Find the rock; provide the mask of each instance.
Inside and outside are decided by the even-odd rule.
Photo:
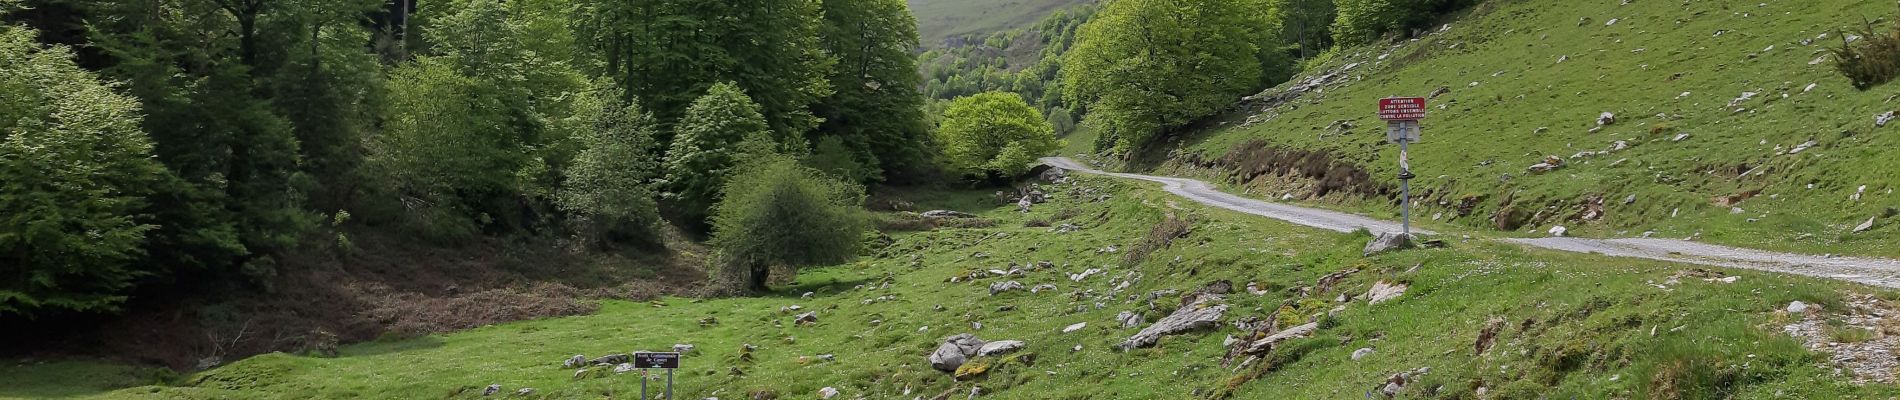
[[[1025,342],[1016,340],[1002,340],[1000,341],[990,342],[985,344],[978,349],[975,355],[980,357],[987,356],[994,356],[1006,354],[1019,350],[1025,346]]]
[[[835,361],[835,355],[831,354],[821,354],[817,356],[818,359],[823,361],[830,362]]]
[[[1398,297],[1404,294],[1407,290],[1408,286],[1404,284],[1399,284],[1389,283],[1385,281],[1379,281],[1364,295],[1369,304],[1378,304]]]
[[[486,387],[483,393],[483,396],[488,396],[497,393],[502,389],[502,385],[498,384],[491,384]]]
[[[1202,295],[1196,302],[1179,308],[1173,313],[1122,342],[1116,346],[1124,350],[1153,345],[1161,337],[1201,329],[1216,327],[1229,306],[1224,304],[1214,304],[1224,299],[1219,295]]]
[[[1081,227],[1073,224],[1066,223],[1058,225],[1050,231],[1060,234],[1070,233],[1078,231],[1082,229]]]
[[[1501,331],[1505,323],[1503,319],[1494,317],[1487,322],[1485,327],[1481,331],[1474,346],[1475,354],[1481,355],[1492,346],[1495,342],[1497,334]]]
[[[696,348],[696,346],[691,344],[676,344],[672,346],[673,351],[679,353],[684,354],[693,352]]]
[[[986,343],[970,334],[965,333],[948,338],[927,358],[932,368],[948,373],[953,373],[981,348]]]
[[[1080,282],[1088,277],[1103,272],[1100,269],[1090,268],[1081,273],[1075,274],[1070,274],[1069,277],[1072,281],[1076,282]]]
[[[815,292],[806,292],[801,295],[801,299],[808,299],[815,295]]]
[[[1809,305],[1801,301],[1792,301],[1786,308],[1787,312],[1796,314],[1805,313],[1810,307]]]
[[[1615,124],[1617,120],[1615,114],[1610,112],[1602,112],[1596,122],[1597,126],[1607,126]]]
[[[1061,333],[1071,333],[1085,328],[1087,324],[1084,322],[1077,322],[1079,323],[1072,324],[1062,329]]]
[[[1623,205],[1630,205],[1636,202],[1637,198],[1636,194],[1631,194],[1626,197],[1623,201]]]
[[[839,391],[832,387],[825,387],[817,391],[821,399],[830,399],[838,395]]]
[[[1115,319],[1121,328],[1131,328],[1138,327],[1143,321],[1141,315],[1130,311],[1123,311],[1116,316]]]
[[[1671,139],[1672,142],[1680,142],[1687,139],[1692,136],[1688,133],[1680,133]]]
[[[1052,183],[1060,183],[1066,179],[1066,170],[1062,168],[1053,166],[1044,171],[1038,176],[1041,180]]]
[[[596,358],[590,361],[589,364],[594,365],[612,365],[630,362],[631,358],[630,355],[622,353],[623,354],[611,354]]]
[[[1053,284],[1040,284],[1030,289],[1031,293],[1038,293],[1044,291],[1053,291],[1057,289],[1057,286]]]
[[[530,396],[535,393],[535,388],[521,388],[515,392],[515,396]]]
[[[1382,253],[1406,249],[1412,247],[1412,238],[1406,235],[1397,233],[1380,233],[1377,237],[1370,241],[1363,249],[1363,256],[1370,256]]]
[[[1743,92],[1740,96],[1732,100],[1727,105],[1728,108],[1734,108],[1758,95],[1758,92]]]
[[[1024,285],[1017,281],[993,282],[989,287],[990,295],[993,296],[1005,292],[1015,290],[1020,290],[1024,289]]]
[[[588,365],[588,359],[583,355],[578,354],[569,358],[563,363],[563,367],[571,369],[574,368],[579,368]]]
[[[973,321],[971,324],[972,326],[972,330],[982,330],[983,326],[981,322],[977,322]]]
[[[804,325],[813,324],[817,322],[816,312],[807,312],[797,315],[794,320],[795,325]]]
[[[1883,127],[1895,119],[1895,111],[1888,111],[1886,112],[1875,116],[1875,123],[1876,127]]]
[[[1567,228],[1563,226],[1555,226],[1548,230],[1549,236],[1556,237],[1561,237],[1565,236],[1567,232]]]
[[[1351,354],[1350,359],[1354,361],[1357,361],[1375,352],[1373,348],[1361,348],[1356,350]]]
[[[1875,225],[1876,221],[1878,217],[1870,217],[1870,218],[1853,229],[1853,233],[1860,233],[1868,231],[1872,229]]]
[[[1253,341],[1247,344],[1247,348],[1242,351],[1246,354],[1263,354],[1269,351],[1275,346],[1280,343],[1288,340],[1305,337],[1317,330],[1317,322],[1312,322],[1288,328],[1274,334],[1258,340]]]
[[[617,374],[622,373],[630,372],[636,369],[634,364],[628,363],[617,364],[613,369],[613,372]]]
[[[976,218],[977,216],[973,214],[958,211],[948,210],[931,210],[920,214],[923,216],[929,218]]]
[[[1819,143],[1814,140],[1809,140],[1805,142],[1796,146],[1787,153],[1790,154],[1797,154],[1813,147]]]

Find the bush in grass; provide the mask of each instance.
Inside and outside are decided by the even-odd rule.
[[[734,289],[766,291],[773,267],[790,268],[843,262],[855,257],[868,221],[860,210],[864,198],[863,189],[854,184],[832,178],[822,172],[801,165],[792,157],[766,152],[747,151],[747,160],[725,184],[723,200],[713,208],[713,235],[711,243],[717,251],[718,279]]]
[[[1847,41],[1845,33],[1837,32],[1837,36],[1843,37],[1843,44],[1838,48],[1831,49],[1835,59],[1836,69],[1851,81],[1856,88],[1865,90],[1893,80],[1896,76],[1900,76],[1900,23],[1896,23],[1894,27],[1884,30],[1878,30],[1870,20],[1860,32],[1861,40],[1853,42]]]
[[[656,121],[635,103],[622,104],[614,99],[618,95],[601,95],[581,104],[582,113],[591,123],[592,129],[583,132],[579,139],[585,146],[565,172],[565,183],[558,193],[558,201],[561,207],[584,220],[582,231],[600,241],[620,238],[652,240],[652,228],[660,220],[652,184],[658,175],[659,165],[654,156]]]
[[[968,174],[996,174],[1004,176],[1015,176],[1027,172],[1037,158],[1052,153],[1060,147],[1054,135],[1054,128],[1040,113],[1015,94],[1000,92],[989,92],[956,99],[946,110],[937,133],[938,141],[943,148],[944,157],[953,169]]]

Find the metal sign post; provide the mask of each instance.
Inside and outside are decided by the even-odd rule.
[[[667,375],[664,399],[673,400],[673,371],[680,366],[680,353],[675,352],[665,353],[635,352],[632,356],[634,366],[642,369],[641,400],[646,400],[648,379],[652,369],[666,369]]]
[[[1409,225],[1410,213],[1409,181],[1416,176],[1409,171],[1409,144],[1419,141],[1421,130],[1418,121],[1425,117],[1426,99],[1414,97],[1394,97],[1379,100],[1379,118],[1388,122],[1387,141],[1399,143],[1400,148],[1399,159],[1400,171],[1397,177],[1401,182],[1402,220],[1402,234],[1409,237],[1410,233]]]

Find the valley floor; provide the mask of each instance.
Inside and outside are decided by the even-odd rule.
[[[184,376],[88,361],[18,360],[0,361],[0,398],[479,398],[490,384],[507,394],[533,388],[524,398],[632,397],[639,389],[639,372],[564,368],[566,358],[693,345],[676,377],[679,398],[814,398],[830,387],[842,398],[992,398],[1049,399],[1244,398],[1332,399],[1378,397],[1403,372],[1393,392],[1405,398],[1888,398],[1900,394],[1878,362],[1890,356],[1900,335],[1893,290],[1809,277],[1533,249],[1485,240],[1450,239],[1449,248],[1361,256],[1369,235],[1314,229],[1189,202],[1156,188],[1100,177],[1072,176],[1065,183],[1040,186],[1050,199],[1026,212],[982,200],[988,191],[956,192],[953,209],[975,213],[984,221],[898,234],[857,263],[801,271],[795,283],[768,294],[737,298],[668,298],[651,302],[607,301],[595,314],[500,324],[447,334],[344,346],[336,357],[273,353]],[[932,368],[926,358],[946,338],[963,332],[989,341],[1022,340],[1024,348],[1005,357],[979,357],[966,364],[986,366],[961,380]],[[1214,326],[1161,337],[1153,346],[1121,350],[1115,345],[1178,310],[1224,309]],[[1312,331],[1259,352],[1238,351],[1261,333],[1241,326],[1291,331],[1309,321]],[[1204,307],[1182,307],[1182,294],[1209,292],[1230,281],[1229,294],[1203,298]],[[795,324],[794,315],[816,311],[816,323]]]

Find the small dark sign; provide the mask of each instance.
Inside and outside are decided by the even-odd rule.
[[[680,353],[637,352],[633,354],[633,363],[636,368],[654,368],[675,369],[679,368],[680,362]]]

